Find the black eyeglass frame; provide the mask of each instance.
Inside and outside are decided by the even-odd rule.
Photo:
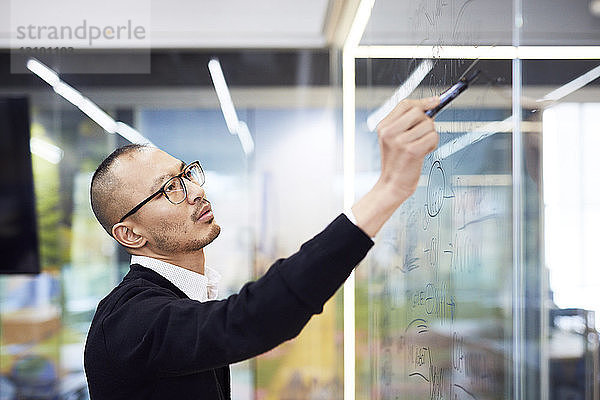
[[[175,205],[183,202],[187,197],[187,188],[184,181],[185,175],[191,167],[196,166],[200,169],[202,180],[198,185],[203,186],[205,182],[205,175],[201,165],[198,160],[190,163],[185,167],[181,173],[170,178],[162,185],[160,189],[148,197],[137,205],[126,214],[119,220],[119,223],[123,222],[126,218],[132,215],[138,211],[146,204],[158,195],[160,194],[164,194],[168,201]],[[180,179],[181,181],[184,192],[184,196],[182,200],[178,202],[172,201],[165,190],[165,187],[174,179]]]

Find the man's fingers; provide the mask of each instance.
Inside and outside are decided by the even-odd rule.
[[[439,104],[440,100],[439,96],[433,96],[433,97],[421,99],[419,100],[421,108],[425,111],[431,109],[435,107]]]
[[[434,131],[430,132],[416,140],[410,144],[412,154],[418,157],[423,157],[429,153],[436,149],[439,142],[439,135]]]
[[[419,139],[427,134],[432,133],[430,132],[435,132],[435,128],[434,124],[432,120],[428,118],[423,120],[416,125],[405,133],[404,135],[400,135],[399,139],[406,143],[410,143],[411,142]]]
[[[411,108],[416,108],[420,109],[424,111],[432,108],[438,105],[440,100],[438,95],[432,97],[417,99],[405,99],[400,102],[396,107],[394,111],[397,109],[400,112],[407,110]]]
[[[384,124],[380,127],[380,132],[384,133],[386,131],[393,132],[397,134],[405,132],[409,130],[417,125],[424,120],[428,118],[423,111],[414,107],[409,109],[403,114],[397,118],[391,120]]]
[[[419,111],[423,111],[434,108],[438,105],[440,101],[438,95],[433,97],[420,99],[406,99],[401,101],[382,121],[378,124],[377,129],[383,127],[400,118],[412,109],[415,109]]]

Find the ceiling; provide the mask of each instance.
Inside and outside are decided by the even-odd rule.
[[[73,0],[0,0],[0,48],[8,48],[17,35],[17,27],[30,25],[79,26],[85,18],[88,24],[102,26],[123,24],[129,21],[144,27],[146,34],[143,41],[120,41],[118,48],[193,48],[197,49],[234,48],[277,48],[281,49],[322,48],[341,45],[360,0],[104,0],[100,2]],[[510,44],[512,40],[513,0],[376,0],[362,44],[423,44],[446,45],[471,43],[480,44]],[[600,0],[523,0],[523,39],[537,45],[558,44],[596,45],[600,39],[600,17],[593,15],[593,5]],[[57,46],[58,41],[25,40],[17,40],[18,46]],[[98,47],[115,48],[116,40],[93,43]]]
[[[285,47],[289,48],[306,47],[323,47],[327,44],[324,36],[329,4],[329,0],[310,0],[306,1],[290,0],[237,0],[201,1],[176,0],[167,2],[153,2],[151,19],[153,47],[216,47],[220,48],[235,47]]]
[[[153,48],[324,48],[331,41],[332,31],[345,4],[355,4],[355,0],[207,0],[171,0],[167,1],[149,0],[105,0],[101,2],[84,2],[72,0],[59,0],[51,2],[44,0],[32,0],[16,1],[0,0],[0,48],[9,48],[12,34],[13,41],[17,35],[17,27],[30,25],[79,26],[85,18],[88,25],[94,24],[102,26],[126,23],[127,19],[146,28],[149,40],[139,44],[143,47],[149,44]],[[33,39],[30,44],[19,40],[19,45],[42,46],[56,45],[57,41],[45,43]]]
[[[514,43],[513,21],[517,20],[514,12],[512,0],[426,0],[418,1],[396,0],[376,0],[370,18],[361,41],[363,45],[418,45],[443,46],[454,45],[510,45]],[[542,46],[552,45],[569,46],[597,46],[600,42],[600,16],[594,14],[591,0],[521,0],[522,6],[521,28],[519,32],[521,45]]]

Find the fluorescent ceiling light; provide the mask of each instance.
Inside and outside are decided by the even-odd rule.
[[[52,144],[42,139],[36,138],[34,137],[30,139],[30,149],[31,153],[44,159],[53,164],[58,164],[62,159],[64,155],[64,151],[59,147]]]
[[[122,122],[118,121],[115,127],[115,132],[122,136],[124,138],[132,143],[143,144],[153,147],[157,147],[145,137],[138,131],[130,126]]]
[[[474,46],[429,46],[415,45],[391,46],[360,46],[353,51],[356,58],[433,58],[452,59],[456,58],[467,59],[513,59],[517,58],[524,59],[600,59],[600,46]]]
[[[589,4],[589,7],[590,13],[596,17],[600,17],[600,0],[591,0]]]
[[[59,80],[56,84],[52,85],[55,92],[67,100],[78,107],[83,103],[84,99],[80,92],[73,88],[69,85]]]
[[[116,133],[116,121],[109,115],[88,99],[84,97],[80,104],[75,104],[80,110],[93,120],[99,125],[106,131],[110,133]]]
[[[208,64],[210,73],[217,95],[228,129],[231,134],[235,134],[239,125],[238,117],[226,82],[222,70],[220,63],[217,59],[211,59]]]
[[[254,149],[254,142],[250,133],[247,125],[244,121],[240,121],[237,131],[237,134],[241,143],[243,149],[246,155],[248,155],[252,153]]]
[[[542,98],[537,100],[538,102],[549,101],[557,101],[563,98],[586,85],[599,77],[600,77],[600,65],[586,73],[551,92],[546,95]]]
[[[417,67],[409,77],[393,94],[382,106],[368,116],[367,123],[369,130],[374,131],[376,127],[399,103],[401,101],[410,95],[418,86],[433,67],[433,63],[430,59],[426,59]]]
[[[517,50],[519,58],[524,59],[600,59],[600,46],[519,46]]]
[[[246,155],[248,155],[252,153],[254,149],[254,143],[246,123],[239,120],[226,82],[222,70],[220,63],[217,59],[211,59],[208,64],[210,73],[221,108],[223,114],[230,134],[237,135],[239,140]]]
[[[345,52],[350,49],[354,50],[359,44],[369,20],[375,0],[361,0],[359,4],[351,26],[345,41],[344,44]]]
[[[359,58],[411,58],[437,59],[441,58],[482,59],[511,59],[516,57],[517,54],[514,46],[434,46],[412,45],[402,45],[400,46],[359,46],[355,52],[355,56]]]
[[[440,160],[444,159],[457,152],[494,134],[502,132],[512,132],[512,115],[504,120],[489,122],[476,129],[457,138],[439,147],[432,155],[433,159]]]
[[[108,133],[118,133],[132,143],[144,144],[156,147],[155,145],[136,130],[127,125],[122,122],[118,122],[89,99],[85,97],[77,90],[60,79],[57,73],[35,59],[30,59],[27,63],[27,68],[32,72],[51,85],[54,91],[59,95],[81,110],[85,114],[104,129]]]
[[[52,70],[37,60],[35,59],[29,59],[26,65],[28,69],[52,86],[54,87],[60,80],[57,74]]]

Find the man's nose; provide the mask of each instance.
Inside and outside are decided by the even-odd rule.
[[[187,200],[190,204],[194,204],[199,201],[203,200],[205,196],[205,191],[203,187],[197,183],[190,181],[186,181],[187,195]]]

